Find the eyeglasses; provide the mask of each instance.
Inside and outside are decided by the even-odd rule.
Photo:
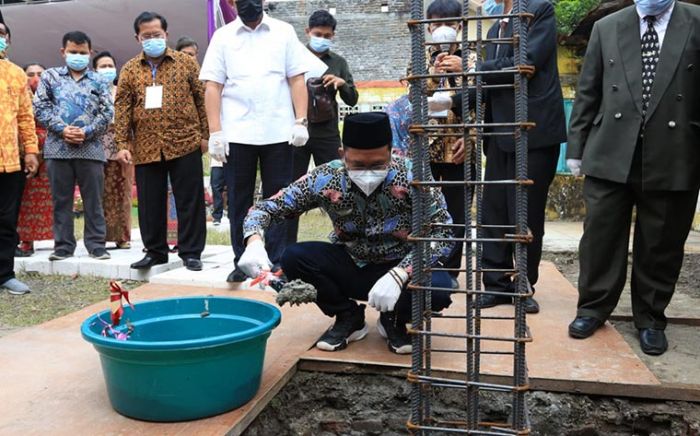
[[[143,40],[147,40],[163,38],[166,36],[162,33],[158,33],[156,34],[148,34],[140,35],[140,38],[143,42]]]

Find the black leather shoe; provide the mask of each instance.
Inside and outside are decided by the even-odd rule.
[[[130,267],[133,269],[149,269],[154,266],[162,264],[166,264],[169,260],[154,257],[148,254],[144,258],[137,262],[133,263]]]
[[[184,265],[188,270],[193,271],[201,271],[202,269],[202,263],[200,259],[190,258],[183,261]]]
[[[652,329],[640,329],[639,332],[640,345],[642,350],[645,354],[657,356],[663,354],[668,348],[668,343],[664,331],[659,329]]]
[[[524,300],[524,304],[525,312],[528,314],[535,314],[539,313],[540,309],[540,307],[538,303],[534,298],[535,297],[528,297]]]
[[[573,322],[570,323],[569,328],[569,336],[573,338],[580,339],[584,339],[590,337],[598,329],[603,325],[603,321],[596,318],[590,317],[576,317]]]
[[[230,283],[240,283],[245,281],[248,277],[241,271],[236,269],[229,274],[226,281]]]
[[[512,297],[503,296],[499,295],[481,295],[480,306],[482,308],[487,308],[494,307],[500,305],[512,304]]]

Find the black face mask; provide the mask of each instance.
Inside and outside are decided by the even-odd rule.
[[[235,2],[238,14],[244,23],[253,23],[257,21],[261,16],[263,12],[263,7],[262,0],[239,0]]]

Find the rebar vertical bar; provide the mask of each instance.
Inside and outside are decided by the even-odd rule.
[[[425,34],[423,26],[412,26],[411,31],[411,74],[426,74],[426,65],[424,49]],[[411,82],[409,94],[412,110],[412,121],[413,125],[425,123],[426,119],[423,80]],[[425,180],[425,166],[423,162],[423,151],[426,147],[426,138],[421,135],[414,135],[411,147],[412,173],[413,180]],[[423,387],[419,384],[413,384],[411,391],[411,423],[416,424],[422,424],[424,420],[425,405]],[[411,192],[412,200],[412,233],[417,235],[421,233],[423,218],[423,193],[419,187],[414,187]],[[412,270],[411,280],[414,285],[422,286],[425,266],[423,260],[423,243],[418,243],[413,247]],[[421,374],[423,367],[424,337],[420,335],[412,335],[412,373]],[[417,330],[422,328],[422,309],[424,301],[424,291],[419,290],[412,293],[412,328]],[[423,20],[424,9],[423,0],[412,0],[410,12],[412,20]],[[426,433],[422,430],[418,430],[417,434],[422,435]]]

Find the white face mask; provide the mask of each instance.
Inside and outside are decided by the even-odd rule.
[[[367,196],[371,195],[384,181],[388,174],[388,169],[383,170],[348,170],[348,175],[352,182]]]
[[[440,45],[441,51],[449,51],[450,45],[457,41],[457,30],[450,26],[443,25],[434,30],[431,35],[432,39],[432,42],[439,43],[447,43]]]

